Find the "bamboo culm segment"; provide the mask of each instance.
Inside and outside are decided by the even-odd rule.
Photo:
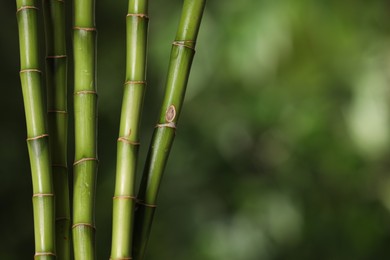
[[[116,177],[115,192],[113,202],[113,227],[112,236],[111,259],[131,259],[132,255],[132,235],[135,203],[134,192],[134,181],[137,164],[139,141],[139,128],[145,90],[146,84],[146,64],[147,42],[148,20],[148,0],[130,0],[128,3],[128,13],[126,19],[126,26],[127,30],[126,37],[126,77],[124,87],[118,143],[117,144],[117,156]]]
[[[35,1],[31,0],[17,0],[17,15],[19,34],[20,56],[21,69],[20,74],[25,111],[27,131],[27,143],[30,160],[30,164],[32,177],[33,191],[34,230],[35,236],[35,259],[55,259],[55,244],[54,203],[55,205],[52,177],[49,146],[48,136],[46,126],[46,115],[44,106],[39,63],[37,21],[37,15],[38,11]]]
[[[56,208],[55,212],[56,234],[56,254],[58,259],[70,260],[70,215],[69,186],[67,166],[67,128],[68,124],[67,105],[67,64],[65,31],[65,4],[63,1],[43,0],[43,9],[45,30],[46,46],[46,76],[47,94],[48,116],[48,122],[50,138],[50,146],[54,187],[56,196],[55,201]]]
[[[195,50],[195,45],[206,0],[185,0],[183,6],[181,17],[175,40],[172,46],[164,99],[161,109],[159,120],[153,134],[144,170],[138,195],[139,202],[135,211],[135,227],[133,241],[133,251],[134,259],[139,260],[144,259],[148,239],[156,206],[157,196],[163,172],[166,164],[175,134],[176,127],[183,102],[188,79]]]
[[[81,259],[83,260],[96,259],[95,250],[95,193],[97,169],[98,165],[97,154],[97,104],[96,81],[96,34],[94,14],[95,5],[94,0],[82,0],[80,1],[74,1],[73,45],[74,57],[74,73],[75,77],[74,88],[74,107],[75,129],[75,154],[74,173],[73,196],[73,223],[72,228],[74,251],[74,256],[76,260]]]

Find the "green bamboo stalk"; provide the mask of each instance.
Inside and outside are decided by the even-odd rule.
[[[55,259],[55,223],[54,225],[55,205],[52,178],[48,134],[46,127],[46,116],[43,99],[43,92],[41,84],[41,73],[39,65],[37,20],[37,13],[38,9],[34,0],[17,0],[17,16],[19,33],[20,55],[21,69],[20,74],[23,96],[25,111],[27,130],[27,142],[29,154],[33,188],[34,234],[35,232],[35,259]]]
[[[165,95],[161,109],[159,121],[154,131],[138,195],[138,205],[135,215],[135,226],[133,242],[134,259],[139,260],[144,258],[148,239],[156,206],[156,201],[161,179],[169,154],[172,145],[179,116],[182,106],[191,66],[195,50],[195,45],[206,0],[185,0],[180,21],[175,40],[172,46],[166,86]]]
[[[67,72],[67,62],[65,32],[65,3],[61,0],[43,0],[43,9],[45,30],[46,46],[46,75],[47,95],[48,117],[50,140],[50,149],[51,153],[54,188],[56,196],[56,248],[57,258],[66,260],[70,258],[70,215],[69,192],[67,165]]]
[[[137,163],[139,142],[139,125],[141,114],[146,82],[146,56],[147,48],[148,12],[148,0],[129,0],[128,5],[128,13],[126,18],[127,34],[126,76],[124,87],[119,135],[117,147],[117,163],[115,193],[113,199],[113,225],[112,238],[111,259],[131,259],[133,219],[135,202],[134,191],[134,182]]]
[[[75,147],[73,209],[73,224],[72,228],[75,259],[95,259],[95,191],[98,159],[97,158],[97,103],[96,80],[96,39],[95,16],[95,0],[75,0],[73,5],[74,9],[74,27],[73,40],[74,62],[74,107],[75,129]]]

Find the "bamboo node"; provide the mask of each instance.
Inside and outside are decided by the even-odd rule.
[[[92,228],[94,230],[96,230],[95,226],[89,223],[77,223],[73,225],[72,224],[72,229],[76,228],[80,226]]]
[[[30,141],[35,140],[46,137],[50,136],[47,134],[43,134],[38,136],[27,138],[26,141]]]
[[[170,122],[168,123],[158,124],[154,127],[157,128],[165,128],[165,127],[169,128],[176,129],[176,124],[174,122]]]
[[[59,164],[52,163],[51,167],[52,165],[52,167],[63,168],[67,169],[68,168],[67,165]]]
[[[109,260],[131,260],[134,259],[130,257],[118,258],[111,258],[110,256]]]
[[[136,197],[127,195],[117,195],[119,196],[115,196],[113,197],[114,201],[116,199],[133,200],[136,200]]]
[[[45,57],[47,58],[45,59],[54,59],[67,58],[67,55],[50,55]]]
[[[83,162],[90,161],[94,161],[99,162],[97,158],[83,158],[79,160],[74,162],[73,166],[77,166],[75,165],[79,164]]]
[[[140,145],[140,142],[135,142],[131,141],[124,137],[120,137],[116,140],[119,142],[123,142],[131,145],[137,146]]]
[[[188,40],[184,40],[182,41],[174,41],[172,44],[176,46],[179,46],[187,48],[194,50],[195,50],[195,47],[192,46],[192,43],[194,46],[195,42],[196,41]]]
[[[33,194],[32,198],[33,196],[33,198],[36,197],[54,197],[54,194],[52,193],[35,193],[37,194]]]
[[[153,204],[148,204],[141,200],[136,200],[136,203],[143,206],[151,208],[157,208],[157,205]]]
[[[90,28],[86,27],[76,27],[78,26],[72,28],[75,30],[79,30],[88,31],[96,31],[96,28],[94,27],[88,27]]]
[[[63,110],[49,110],[46,112],[50,113],[54,113],[67,114],[67,111]]]
[[[149,16],[146,14],[134,13],[130,13],[125,16],[127,17],[137,17],[142,18],[149,19]]]
[[[41,256],[57,256],[52,252],[37,252],[34,254],[34,258]]]
[[[40,73],[42,72],[38,69],[23,69],[25,70],[21,70],[20,73],[37,72]]]
[[[71,219],[68,217],[58,217],[54,219],[56,220],[54,221],[68,220],[70,221]]]
[[[16,12],[17,13],[23,10],[30,9],[40,10],[38,9],[40,8],[33,6],[23,6],[19,8],[18,8]]]
[[[145,85],[148,83],[145,81],[126,81],[124,84],[124,86],[129,85]]]
[[[92,90],[82,90],[84,91],[79,91],[74,93],[74,95],[79,95],[88,94],[92,94],[97,95],[97,92]]]

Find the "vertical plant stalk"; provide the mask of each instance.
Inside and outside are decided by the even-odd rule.
[[[195,50],[195,45],[206,0],[185,0],[179,25],[175,40],[172,46],[166,86],[165,95],[161,109],[159,121],[155,128],[149,150],[138,196],[137,207],[135,215],[135,226],[133,242],[134,259],[139,260],[143,259],[145,255],[146,247],[156,207],[156,201],[161,179],[173,141],[175,134],[176,127],[183,102],[187,83]]]
[[[95,191],[98,159],[97,158],[97,103],[96,80],[96,39],[95,16],[95,4],[94,0],[74,0],[74,11],[73,43],[74,59],[74,107],[75,129],[75,147],[73,209],[73,223],[72,228],[74,251],[75,259],[95,259]]]
[[[119,135],[117,146],[117,163],[115,193],[113,199],[113,225],[112,238],[111,259],[132,259],[132,235],[135,200],[134,189],[134,182],[138,156],[139,138],[139,128],[143,102],[146,83],[146,56],[147,48],[148,12],[148,0],[129,0],[128,7],[128,13],[126,18],[127,36],[126,63],[126,79],[124,85],[124,90],[121,115]]]
[[[56,208],[55,212],[56,220],[56,252],[58,259],[62,259],[66,260],[70,259],[70,216],[69,189],[67,165],[67,126],[68,122],[67,111],[67,62],[65,32],[65,3],[61,0],[43,0],[43,9],[45,30],[46,46],[46,76],[47,94],[48,116],[50,143],[54,189],[56,196]]]
[[[48,134],[46,127],[46,115],[44,106],[41,82],[41,73],[39,65],[37,19],[38,9],[34,0],[17,0],[17,16],[19,33],[20,55],[21,68],[20,75],[25,111],[27,130],[27,142],[29,154],[33,188],[33,202],[34,222],[35,244],[35,259],[55,259],[55,249],[54,198],[51,168]]]

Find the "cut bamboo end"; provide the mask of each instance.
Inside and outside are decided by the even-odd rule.
[[[34,254],[34,258],[42,256],[52,256],[56,257],[56,254],[52,252],[37,252]]]
[[[22,73],[26,73],[33,72],[42,73],[41,70],[37,69],[23,69],[25,70],[21,70],[20,73],[21,74]]]
[[[33,196],[33,198],[36,197],[52,197],[56,196],[52,193],[35,193],[37,194],[33,194],[32,198]]]
[[[127,195],[117,195],[119,196],[115,196],[114,195],[113,200],[119,199],[117,200],[136,200],[136,197]]]
[[[120,137],[116,140],[119,142],[123,142],[131,145],[138,146],[140,145],[140,142],[137,142],[131,141],[124,137]]]
[[[51,56],[46,56],[46,59],[56,59],[67,58],[67,55],[49,55]]]
[[[93,90],[81,90],[83,91],[78,91],[73,94],[76,95],[81,95],[90,94],[97,95],[97,92]]]
[[[43,134],[38,136],[27,138],[26,141],[31,141],[47,137],[49,137],[49,135],[47,134]]]
[[[127,17],[137,17],[147,19],[149,19],[149,16],[146,14],[132,13],[130,13],[125,16]]]
[[[149,204],[145,203],[144,202],[140,200],[136,200],[136,203],[139,205],[151,208],[157,208],[157,205],[153,204]]]
[[[75,26],[77,27],[73,27],[73,30],[77,30],[90,31],[96,31],[98,30],[94,27],[79,27]]]
[[[175,129],[177,128],[175,123],[174,122],[170,122],[168,123],[158,124],[154,127],[157,128],[170,128]]]
[[[166,113],[165,117],[166,121],[170,123],[173,122],[176,116],[176,109],[174,105],[170,105],[167,110]]]
[[[39,8],[35,6],[23,6],[19,8],[18,8],[16,12],[17,13],[23,10],[30,9],[40,10],[39,9]]]
[[[145,81],[126,81],[124,84],[124,86],[131,85],[147,85],[147,82]]]
[[[84,227],[93,229],[95,232],[96,228],[94,225],[93,225],[89,223],[77,223],[73,225],[72,224],[72,229],[79,227]]]
[[[191,49],[195,51],[195,47],[191,46],[194,45],[195,45],[195,41],[185,40],[181,41],[175,41],[171,44],[173,45],[181,47],[183,47]]]
[[[63,114],[67,114],[67,111],[63,110],[48,110],[47,113],[56,113]]]
[[[99,162],[97,158],[83,158],[74,162],[73,166],[75,166],[81,163],[89,161],[94,161]]]

